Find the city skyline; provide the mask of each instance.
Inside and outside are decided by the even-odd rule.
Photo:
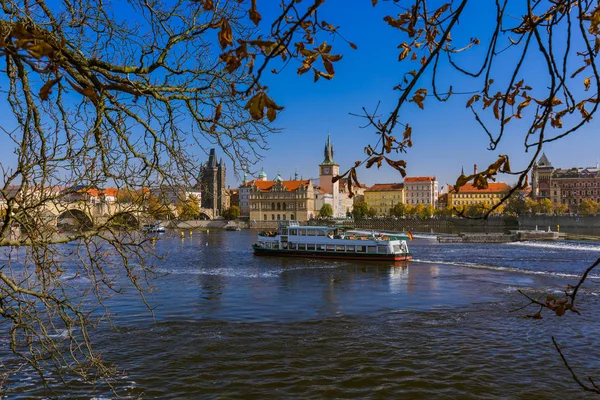
[[[314,84],[312,73],[297,76],[298,64],[293,62],[277,74],[265,74],[270,96],[285,109],[279,113],[273,125],[283,131],[268,138],[270,150],[262,152],[265,158],[254,166],[257,172],[263,168],[271,178],[279,172],[286,177],[293,175],[296,169],[307,178],[307,173],[317,177],[323,143],[329,133],[336,151],[335,158],[342,172],[366,157],[363,148],[377,139],[373,129],[363,129],[366,120],[354,115],[362,115],[362,106],[371,112],[377,108],[382,115],[390,111],[400,92],[391,90],[415,64],[407,60],[398,63],[398,44],[404,40],[398,32],[383,21],[383,15],[394,15],[401,11],[398,7],[381,3],[374,7],[368,1],[355,3],[350,7],[340,7],[336,2],[324,4],[320,16],[338,27],[343,37],[358,47],[356,51],[340,38],[317,38],[333,44],[333,53],[343,54],[343,58],[335,64],[335,77],[329,81],[321,79]],[[443,91],[452,86],[456,94],[447,102],[440,102],[427,95],[424,111],[412,103],[404,104],[400,120],[413,126],[413,147],[405,154],[393,155],[407,160],[407,176],[436,176],[441,185],[454,184],[462,169],[472,172],[474,163],[482,170],[497,159],[499,154],[509,154],[513,171],[524,169],[533,155],[533,149],[525,153],[523,143],[527,125],[514,120],[509,124],[502,140],[496,150],[488,151],[489,139],[465,105],[474,91],[480,90],[483,84],[456,73],[445,63],[439,67],[445,75]],[[599,157],[596,123],[593,119],[568,137],[544,145],[543,150],[555,165],[566,167],[586,167],[596,165]],[[495,10],[488,12],[484,9],[494,5],[474,3],[465,8],[465,21],[453,35],[453,40],[459,48],[475,35],[485,43],[493,31]],[[548,86],[548,76],[538,71],[543,64],[540,56],[535,54],[527,59],[518,78],[523,79],[536,90]],[[366,184],[403,182],[398,171],[384,165],[379,169],[359,169],[359,180]],[[484,48],[473,48],[460,57],[464,65],[474,68],[480,65]],[[492,77],[500,84],[492,89],[500,91],[508,78],[500,66]],[[520,54],[506,50],[498,60],[511,66]],[[430,88],[431,72],[422,77],[419,86]],[[515,183],[515,176],[499,176],[498,181]],[[584,90],[583,83],[572,84],[575,92]],[[233,187],[237,182],[232,175],[227,177]],[[522,10],[515,9],[512,15],[522,15]],[[523,121],[532,116],[524,112]],[[366,25],[370,29],[352,29]],[[402,126],[395,135],[402,135]],[[561,130],[551,131],[552,136]],[[576,49],[572,50],[574,62]],[[508,44],[508,37],[501,37]]]

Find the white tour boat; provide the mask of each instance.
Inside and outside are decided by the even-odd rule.
[[[259,232],[257,243],[253,245],[254,254],[261,256],[265,255],[322,258],[374,260],[399,261],[412,259],[412,254],[408,251],[407,240],[411,239],[411,235],[393,233],[353,230],[346,227],[314,226],[301,226],[295,221],[279,227],[278,231],[272,232]]]

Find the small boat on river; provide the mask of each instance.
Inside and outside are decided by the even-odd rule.
[[[291,222],[285,225],[281,225],[276,232],[259,232],[257,243],[253,245],[254,254],[260,256],[281,256],[342,259],[394,261],[412,260],[412,255],[408,250],[407,242],[410,238],[410,235],[395,233],[356,230],[346,227],[314,226],[301,226],[296,222]]]
[[[166,229],[158,220],[157,222],[150,224],[146,224],[142,226],[142,231],[148,233],[163,233],[167,230]]]

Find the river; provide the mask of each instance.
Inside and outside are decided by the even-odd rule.
[[[153,317],[133,292],[114,297],[109,303],[119,333],[103,325],[93,332],[93,340],[106,359],[123,371],[113,383],[117,393],[128,398],[175,399],[191,398],[214,399],[350,398],[471,399],[547,399],[586,398],[586,394],[572,380],[550,340],[554,335],[576,370],[584,378],[591,374],[600,380],[600,342],[599,287],[592,281],[581,291],[577,306],[583,315],[568,314],[560,318],[545,312],[541,321],[522,317],[537,312],[536,307],[512,312],[528,302],[517,290],[522,290],[532,296],[557,295],[570,283],[575,284],[580,273],[600,256],[600,243],[572,242],[488,244],[438,243],[434,235],[419,234],[408,244],[416,259],[395,266],[387,263],[254,257],[250,247],[256,238],[256,231],[245,230],[237,232],[213,231],[178,237],[179,232],[169,232],[156,242],[157,251],[170,251],[169,257],[158,263],[158,271],[167,274],[156,282],[158,288],[150,302],[155,309]],[[31,375],[11,383],[13,392],[8,398],[114,398],[107,385],[87,386],[74,380],[69,388],[53,385],[53,392],[45,393]]]

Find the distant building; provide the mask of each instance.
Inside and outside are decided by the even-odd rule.
[[[316,217],[315,206],[315,190],[310,180],[292,180],[284,181],[279,174],[273,181],[258,179],[247,183],[242,187],[247,189],[249,196],[249,217],[251,221],[266,221],[291,220],[306,221]]]
[[[383,184],[375,184],[364,191],[364,200],[367,204],[369,208],[373,208],[376,212],[378,216],[390,216],[390,211],[397,203],[405,203],[404,194],[404,183],[385,183]]]
[[[488,188],[484,189],[479,189],[468,183],[460,187],[458,192],[450,185],[447,197],[447,203],[449,207],[461,209],[467,206],[484,203],[483,204],[496,205],[511,187],[505,183],[497,182],[499,183],[488,183]]]
[[[404,180],[404,196],[406,204],[416,205],[421,204],[427,205],[430,204],[434,207],[437,207],[438,195],[438,183],[435,176],[423,176],[419,177],[406,177]]]
[[[222,158],[217,162],[215,149],[211,149],[209,155],[208,161],[201,167],[196,188],[201,190],[201,207],[213,210],[213,218],[220,216],[224,210],[228,208],[229,201],[228,197],[228,193],[226,185],[226,168]]]
[[[554,205],[564,205],[568,206],[570,211],[577,211],[580,203],[585,199],[590,199],[600,203],[600,168],[596,167],[584,168],[558,169],[553,170],[550,181],[550,199]]]
[[[532,197],[535,199],[551,198],[550,193],[551,184],[550,182],[554,168],[544,153],[543,153],[541,157],[532,168],[531,184],[532,188]]]

